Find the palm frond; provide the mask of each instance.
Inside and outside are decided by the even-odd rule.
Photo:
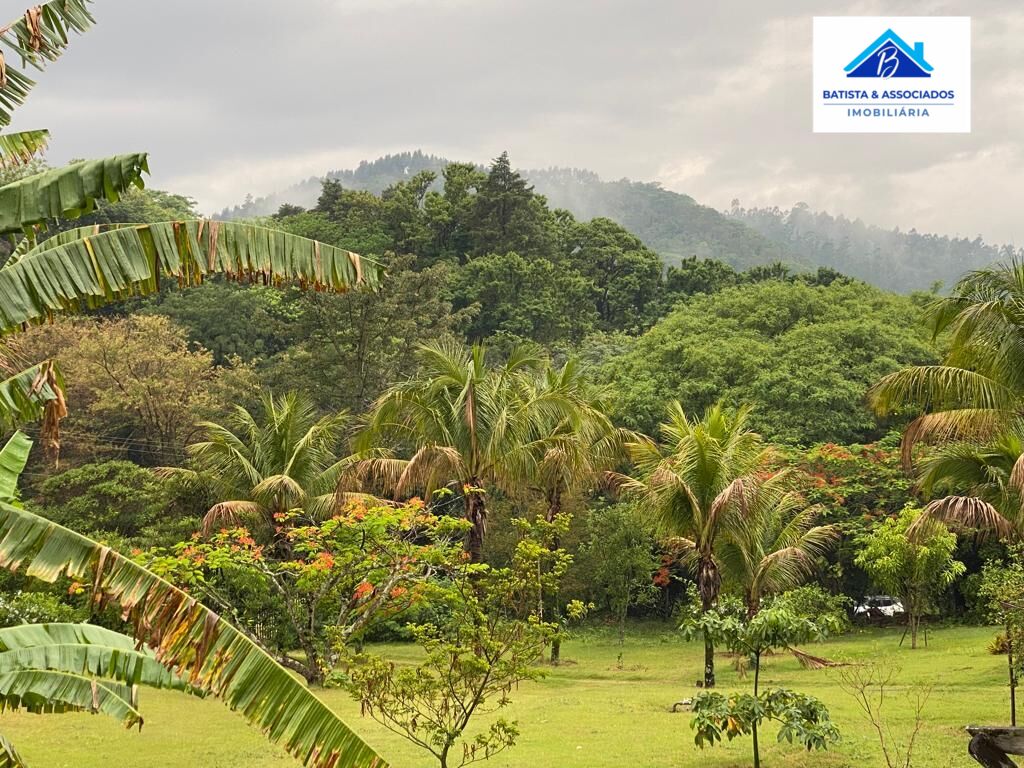
[[[984,441],[996,435],[1005,428],[1006,422],[1014,417],[1014,412],[988,409],[966,408],[958,408],[926,414],[918,417],[908,426],[901,441],[901,462],[906,469],[911,468],[913,461],[913,451],[918,442],[939,443],[960,440]]]
[[[188,595],[105,546],[33,514],[6,504],[0,504],[0,566],[14,570],[26,565],[26,574],[52,583],[63,575],[91,584],[93,597],[99,604],[112,603],[120,606],[133,625],[136,638],[152,647],[160,663],[177,671],[190,685],[216,695],[306,766],[337,768],[341,766],[383,766],[383,761],[333,712],[245,635]]]
[[[346,291],[358,287],[377,288],[382,274],[378,265],[348,251],[276,230],[241,223],[197,220],[140,225],[106,230],[55,247],[29,253],[13,265],[0,269],[0,331],[13,331],[25,323],[42,321],[57,313],[104,306],[133,295],[147,295],[158,290],[161,277],[173,278],[182,286],[200,284],[207,275],[222,274],[230,279],[278,284],[292,282],[316,290]],[[0,211],[7,210],[2,204],[3,187],[0,191]]]
[[[27,463],[32,442],[23,432],[16,431],[8,440],[0,451],[0,502],[13,502],[17,497],[17,490],[18,480]]]
[[[44,361],[16,373],[0,382],[0,424],[16,425],[21,422],[43,419],[42,438],[48,453],[55,454],[59,448],[59,423],[67,414],[60,373],[53,361]]]
[[[35,157],[46,148],[49,138],[49,132],[44,129],[38,129],[4,134],[0,134],[0,167],[8,169],[26,165]]]
[[[262,512],[262,508],[258,503],[245,500],[229,500],[213,504],[203,517],[201,525],[202,533],[207,536],[221,528],[240,526],[248,517],[249,520],[258,519]]]
[[[57,398],[56,392],[47,382],[46,368],[50,363],[40,363],[15,373],[0,381],[0,422],[12,424],[22,421],[34,421],[42,416],[46,402]]]
[[[0,734],[0,768],[28,768],[27,764],[17,751],[13,745],[7,738]]]
[[[13,671],[39,669],[115,681],[131,686],[142,685],[155,688],[165,688],[193,693],[202,694],[157,661],[154,655],[146,649],[138,649],[133,639],[104,628],[88,624],[55,623],[21,625],[0,629],[0,674]]]
[[[122,684],[96,680],[89,677],[58,671],[29,669],[0,672],[0,711],[21,710],[39,714],[46,713],[87,712],[104,714],[120,721],[128,727],[142,725],[143,719],[132,699],[132,689]]]
[[[886,415],[898,407],[914,406],[935,410],[947,410],[957,408],[965,408],[1000,411],[1012,408],[1016,399],[1013,392],[1000,381],[979,372],[948,365],[932,365],[906,368],[886,376],[869,390],[869,398],[876,412],[881,415]]]
[[[34,227],[56,219],[73,219],[93,211],[97,200],[116,202],[130,187],[143,187],[142,174],[149,172],[146,153],[132,153],[100,159],[79,161],[60,168],[50,169],[18,180],[0,187],[0,234],[7,235],[31,231]]]
[[[72,31],[81,33],[88,29],[94,21],[87,8],[88,0],[52,0],[47,3],[28,8],[22,16],[6,24],[0,31],[0,42],[11,52],[21,57],[23,64],[27,62],[41,70],[47,61],[55,61],[66,48]],[[10,124],[12,111],[24,102],[35,83],[19,71],[10,67],[0,52],[0,127]]]
[[[1001,538],[1011,538],[1015,533],[1013,524],[991,504],[979,498],[966,496],[948,496],[933,501],[926,505],[922,513],[908,530],[908,535],[914,535],[931,522],[938,522],[953,528],[975,530],[983,533],[994,533]]]

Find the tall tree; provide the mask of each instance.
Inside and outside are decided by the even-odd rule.
[[[516,348],[502,364],[488,365],[485,347],[442,342],[420,348],[421,369],[417,376],[388,390],[375,403],[367,429],[357,443],[361,450],[375,449],[384,455],[364,461],[364,470],[383,480],[398,496],[417,490],[429,493],[444,487],[461,500],[465,517],[471,524],[465,548],[474,562],[481,562],[487,526],[487,485],[512,489],[515,479],[529,476],[537,460],[537,449],[547,438],[544,428],[563,419],[575,420],[574,403],[558,390],[535,391],[529,381],[542,364],[540,358]],[[409,459],[395,458],[395,449],[407,448],[413,452]]]
[[[282,520],[299,511],[307,522],[329,518],[339,502],[336,493],[340,477],[354,459],[337,456],[346,420],[344,414],[318,417],[309,399],[294,392],[278,397],[270,393],[263,398],[262,412],[255,415],[239,405],[226,426],[208,421],[200,424],[206,439],[187,446],[193,469],[166,469],[165,473],[183,475],[209,486],[216,503],[207,511],[204,521],[205,531],[247,523],[254,526],[257,533],[284,549],[288,549],[287,526]]]
[[[537,459],[528,465],[529,476],[522,479],[542,496],[545,510],[544,515],[547,524],[553,524],[562,513],[564,500],[567,495],[604,484],[608,472],[625,459],[627,442],[635,437],[631,432],[616,427],[608,416],[603,392],[592,384],[577,359],[570,359],[560,368],[546,367],[534,384],[537,396],[549,393],[563,399],[571,409],[568,417],[557,413],[558,419],[542,428],[542,433],[548,437],[536,444]],[[551,645],[551,663],[557,665],[560,655],[561,633],[555,631]],[[556,533],[553,537],[552,546],[555,550],[562,545]],[[557,625],[559,607],[556,601],[554,608]],[[540,613],[544,613],[542,595]]]
[[[948,350],[940,365],[908,367],[881,379],[870,392],[874,408],[880,413],[904,410],[921,413],[908,427],[903,438],[903,463],[911,465],[914,446],[921,441],[951,444],[924,466],[922,479],[929,490],[942,489],[952,494],[926,506],[924,517],[975,527],[992,528],[1007,536],[1020,528],[1020,507],[1017,502],[1024,487],[1024,466],[1019,449],[1020,418],[1024,413],[1024,262],[1013,260],[971,273],[960,281],[950,296],[936,299],[927,307],[926,319],[935,337],[948,338]],[[994,485],[1000,475],[1007,481],[999,489]],[[1013,464],[1007,473],[1005,463],[1012,458]]]
[[[390,384],[416,373],[416,348],[421,344],[460,337],[473,315],[472,308],[453,311],[448,288],[452,266],[442,263],[416,270],[416,256],[384,257],[389,277],[376,293],[355,291],[342,294],[309,292],[291,306],[298,316],[292,324],[298,344],[274,358],[269,369],[264,371],[263,380],[280,389],[295,388],[310,394],[321,409],[364,412]]]
[[[669,406],[667,420],[661,425],[662,445],[648,438],[638,439],[627,446],[638,475],[634,478],[619,477],[624,491],[639,497],[661,524],[662,531],[678,543],[695,576],[701,601],[702,612],[706,613],[715,607],[721,586],[721,567],[716,548],[738,520],[745,504],[746,490],[757,484],[759,475],[768,469],[774,453],[758,434],[748,429],[749,407],[731,413],[719,404],[710,408],[699,418],[690,418],[677,401]],[[713,638],[705,634],[704,686],[715,686]]]
[[[553,242],[553,232],[549,225],[550,215],[542,198],[535,194],[532,187],[512,166],[507,152],[503,152],[492,164],[486,178],[479,187],[475,200],[473,223],[474,254],[517,252],[525,256],[550,253]]]
[[[473,249],[473,221],[477,190],[483,185],[486,175],[477,170],[475,165],[467,163],[450,163],[443,170],[443,193],[429,192],[424,199],[424,212],[433,233],[432,241],[419,256],[431,263],[438,261],[452,261],[459,264],[465,264]]]
[[[618,224],[606,218],[597,218],[587,222],[573,225],[564,245],[568,248],[568,262],[590,281],[601,330],[623,330],[635,333],[643,331],[653,322],[660,307],[662,286],[662,261],[659,255],[645,247],[641,241]]]

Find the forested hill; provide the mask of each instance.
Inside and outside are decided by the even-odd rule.
[[[927,288],[939,281],[949,287],[966,271],[1024,254],[1019,248],[991,246],[978,237],[970,239],[884,229],[824,212],[814,212],[802,203],[791,209],[734,207],[726,213],[701,205],[689,196],[661,188],[658,184],[624,180],[604,181],[588,170],[558,168],[523,172],[539,193],[546,196],[551,207],[567,209],[581,220],[607,216],[635,234],[670,266],[689,256],[718,259],[740,269],[779,261],[804,270],[827,266],[887,289],[905,292]],[[439,173],[450,161],[418,151],[385,156],[352,169],[329,172],[326,177],[340,182],[344,187],[379,194],[392,184],[425,169]],[[316,204],[323,180],[313,177],[281,192],[246,202],[221,212],[222,219],[271,215],[284,203],[308,207]]]
[[[810,210],[805,204],[799,203],[790,210],[775,208],[744,208],[736,204],[728,215],[731,220],[745,224],[780,246],[792,262],[830,267],[888,289],[905,292],[929,287],[937,281],[949,288],[963,273],[1001,261],[1024,257],[1024,249],[986,244],[980,236],[974,238],[950,237],[918,232],[914,229],[904,232],[899,229],[887,230],[860,221]]]
[[[606,182],[590,171],[556,168],[523,172],[538,193],[547,197],[550,208],[565,208],[584,221],[599,217],[610,218],[640,237],[646,245],[659,253],[667,264],[674,265],[687,257],[711,258],[726,262],[739,269],[782,261],[796,267],[814,268],[813,260],[787,256],[785,250],[740,221],[732,220],[715,209],[697,204],[691,197],[663,189],[657,184],[625,180]],[[325,178],[338,181],[346,188],[379,194],[393,183],[406,180],[420,171],[429,170],[438,174],[451,160],[417,151],[386,156],[371,162],[362,161],[356,169],[329,171]],[[246,200],[243,204],[220,212],[225,219],[272,215],[285,203],[311,208],[319,197],[322,181],[314,177],[268,197]]]

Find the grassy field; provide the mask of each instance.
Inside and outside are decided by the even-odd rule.
[[[522,736],[517,747],[486,764],[491,768],[564,766],[661,768],[699,766],[737,768],[750,765],[748,738],[701,752],[693,745],[688,713],[670,714],[671,702],[692,695],[701,670],[702,646],[681,641],[669,627],[636,629],[621,648],[612,634],[592,633],[574,639],[562,651],[570,662],[552,671],[544,681],[521,686],[508,713],[521,724]],[[141,707],[147,722],[142,732],[128,731],[100,716],[2,714],[0,727],[31,764],[51,768],[84,768],[200,766],[207,768],[278,768],[295,764],[216,700],[196,700],[174,693],[143,690]],[[928,649],[897,648],[900,630],[864,630],[810,649],[817,654],[852,661],[884,657],[901,665],[900,684],[934,686],[914,765],[930,768],[977,766],[966,753],[965,723],[1008,723],[1008,693],[1005,683],[1006,657],[989,655],[984,648],[996,631],[992,628],[950,628],[930,632]],[[829,753],[807,753],[788,745],[778,745],[770,731],[762,741],[763,766],[870,767],[885,765],[876,740],[851,699],[837,687],[830,670],[803,670],[790,655],[771,657],[761,675],[765,685],[785,685],[817,696],[827,703],[842,734],[842,742]],[[322,695],[398,768],[425,768],[433,764],[404,741],[358,715],[358,706],[341,691],[327,690]],[[912,723],[912,714],[897,695],[889,704],[893,725],[901,732]],[[745,687],[726,659],[718,661],[721,690]],[[393,645],[387,651],[397,659],[411,658],[413,648]]]

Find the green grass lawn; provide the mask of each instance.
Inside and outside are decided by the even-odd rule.
[[[588,633],[566,644],[562,654],[569,661],[540,682],[525,684],[515,693],[507,717],[518,720],[522,733],[518,746],[486,764],[492,768],[515,766],[552,766],[664,768],[686,766],[737,768],[750,765],[749,738],[702,751],[694,747],[687,713],[671,714],[671,702],[694,694],[702,663],[702,646],[682,640],[667,626],[636,629],[621,648],[612,634]],[[53,768],[88,768],[198,766],[205,768],[270,768],[295,764],[216,700],[196,700],[172,692],[143,690],[141,708],[147,720],[142,732],[127,731],[102,716],[2,714],[0,730],[13,741],[31,765]],[[1009,721],[1005,656],[992,656],[985,650],[995,628],[950,628],[930,632],[928,648],[898,648],[900,629],[862,631],[810,648],[815,654],[852,661],[884,657],[901,665],[901,685],[934,685],[913,765],[929,768],[977,766],[966,753],[965,723],[1003,724]],[[783,685],[818,696],[829,706],[843,741],[829,753],[807,753],[796,747],[777,744],[771,731],[762,738],[763,766],[885,767],[877,742],[850,697],[839,689],[830,670],[804,670],[790,655],[770,657],[762,673],[763,686]],[[397,768],[427,768],[431,761],[406,742],[358,715],[358,705],[339,690],[326,690],[322,695]],[[913,713],[897,695],[888,703],[893,724],[900,733],[912,724]],[[720,690],[745,687],[726,658],[718,660]],[[389,646],[386,651],[397,659],[412,659],[416,650],[410,646]]]

